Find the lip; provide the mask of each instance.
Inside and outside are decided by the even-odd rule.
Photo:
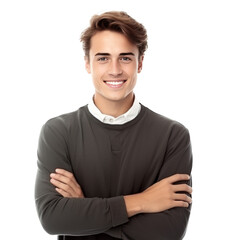
[[[122,87],[125,83],[127,80],[105,80],[104,82],[107,86],[111,88],[118,89]]]

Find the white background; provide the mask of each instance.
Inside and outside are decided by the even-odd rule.
[[[139,76],[136,94],[141,103],[161,114],[180,121],[190,130],[194,154],[193,177],[193,207],[185,240],[240,239],[239,228],[239,153],[240,119],[239,115],[240,45],[240,12],[239,1],[226,0],[176,1],[131,1],[127,0],[115,1],[84,1],[68,0],[14,1],[6,0],[0,2],[0,114],[0,144],[1,148],[0,193],[1,239],[57,239],[44,232],[37,217],[34,200],[34,187],[37,159],[36,154],[38,138],[41,127],[49,118],[78,109],[81,106],[87,104],[93,93],[93,89],[90,76],[85,72],[82,49],[79,40],[81,32],[87,27],[91,16],[109,10],[123,10],[144,24],[148,31],[149,39],[149,48],[146,53],[143,71]]]

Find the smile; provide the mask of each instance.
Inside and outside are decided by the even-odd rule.
[[[110,81],[104,81],[106,85],[107,85],[112,88],[119,88],[123,86],[123,85],[126,81],[127,80],[122,80],[114,81],[108,80]]]

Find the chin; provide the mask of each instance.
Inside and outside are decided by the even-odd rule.
[[[108,96],[107,100],[108,99],[110,99],[108,100],[116,102],[124,101],[132,97],[134,95],[132,94],[128,94],[124,95],[120,95],[122,96],[118,95],[119,96],[114,95]]]

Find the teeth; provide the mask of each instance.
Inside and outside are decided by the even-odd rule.
[[[124,83],[124,81],[116,81],[112,82],[108,81],[108,82],[105,83],[112,85],[119,85]]]

